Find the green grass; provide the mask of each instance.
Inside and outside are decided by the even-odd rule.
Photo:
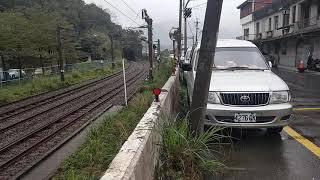
[[[67,73],[65,76],[65,82],[60,82],[60,76],[56,75],[53,76],[37,77],[31,80],[22,81],[20,85],[17,82],[3,86],[3,88],[0,88],[0,105],[19,100],[29,96],[35,95],[44,92],[55,90],[88,80],[108,75],[120,70],[122,66],[121,63],[116,63],[116,68],[114,69],[111,68],[111,65],[105,65],[103,69],[102,68],[91,70],[95,65],[90,65],[90,63],[82,63],[76,70],[71,73]]]
[[[191,134],[189,130],[189,126],[186,119],[176,120],[167,120],[167,123],[164,125],[162,133],[162,143],[160,155],[160,161],[157,170],[157,179],[187,179],[198,180],[203,179],[203,173],[208,172],[213,174],[220,171],[225,166],[220,161],[221,154],[218,147],[222,146],[222,139],[230,137],[220,134],[223,129],[213,127],[209,129],[202,134],[196,137]]]
[[[180,112],[176,119],[170,119],[164,118],[165,123],[161,129],[162,142],[161,143],[160,159],[158,165],[156,173],[157,173],[156,178],[160,180],[173,179],[178,179],[185,180],[183,179],[198,180],[203,179],[204,173],[209,173],[213,174],[220,171],[225,167],[222,162],[226,155],[222,152],[224,148],[230,144],[230,135],[223,133],[223,129],[214,127],[209,128],[201,135],[195,137],[190,133],[188,121],[189,109],[187,98],[187,88],[185,83],[181,82],[178,91],[179,108]]]
[[[155,87],[162,87],[167,80],[171,73],[171,65],[167,62],[154,75],[154,81],[151,83],[145,83],[129,103],[128,107],[123,109],[115,115],[106,118],[101,126],[93,130],[92,131],[85,142],[80,149],[67,159],[59,169],[57,173],[52,179],[99,179],[108,168],[109,165],[120,149],[123,144],[132,132],[150,105],[153,100],[152,89]]]

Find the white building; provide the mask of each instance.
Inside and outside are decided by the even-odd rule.
[[[246,16],[246,12],[245,7],[240,5],[238,8],[242,11],[241,21],[243,29],[243,36],[239,37],[241,39],[245,39],[253,41],[256,44],[264,51],[278,58],[280,65],[290,66],[295,67],[302,60],[306,63],[308,54],[313,53],[314,58],[320,58],[320,0],[269,0],[272,2],[260,1],[249,1],[251,4],[256,3],[264,4],[264,7],[255,10]]]

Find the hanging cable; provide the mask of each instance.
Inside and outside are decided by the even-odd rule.
[[[119,9],[106,0],[102,0],[104,1],[112,7],[119,12],[124,16],[126,17],[137,25],[140,26],[140,24],[139,24],[134,20],[128,16]]]
[[[140,14],[133,9],[130,5],[123,0],[121,0],[126,6],[128,8],[135,14],[138,16],[140,16]]]

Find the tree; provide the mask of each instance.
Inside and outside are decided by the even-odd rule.
[[[62,33],[63,49],[68,63],[76,62],[88,55],[93,55],[95,59],[105,57],[106,53],[110,54],[109,48],[110,46],[110,41],[108,38],[108,33],[117,33],[121,34],[121,38],[115,39],[115,49],[116,55],[120,56],[123,48],[131,50],[136,55],[141,54],[142,47],[140,38],[141,32],[129,30],[125,30],[119,25],[112,22],[110,14],[106,10],[99,7],[94,4],[87,4],[82,0],[0,0],[0,26],[3,26],[0,30],[0,55],[10,55],[11,59],[10,64],[16,60],[16,57],[22,57],[23,60],[28,59],[29,66],[36,66],[40,63],[43,67],[44,60],[51,64],[56,64],[57,52],[57,43],[56,36],[57,26],[63,27]],[[107,50],[104,53],[103,49]]]

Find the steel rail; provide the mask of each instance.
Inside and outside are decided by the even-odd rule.
[[[108,80],[121,74],[123,70],[120,70],[108,76],[102,78],[96,79],[91,80],[89,83],[80,84],[76,84],[70,87],[58,89],[52,92],[46,92],[42,93],[32,96],[13,102],[4,105],[0,105],[0,109],[12,105],[17,104],[24,101],[31,100],[32,102],[32,98],[43,96],[47,94],[50,96],[46,97],[42,98],[44,99],[37,100],[34,102],[28,103],[20,107],[12,109],[2,112],[0,112],[0,120],[16,115],[17,109],[20,109],[25,107],[34,105],[40,103],[38,106],[39,106],[43,104],[40,104],[45,101],[48,101],[49,99],[53,99],[59,96],[63,97],[67,96],[66,93],[71,93],[74,91],[82,89],[89,88],[93,84],[98,84],[99,82]],[[126,69],[126,70],[130,69],[133,65],[132,63],[129,63],[129,65]],[[33,106],[23,111],[24,112],[33,108],[37,106]],[[51,93],[58,92],[56,91],[61,91],[54,95],[50,95]],[[6,116],[4,115],[11,113],[13,114],[11,116],[11,114]],[[71,88],[68,91],[67,89]],[[63,91],[67,90],[67,92]]]
[[[86,93],[82,94],[80,92],[80,95],[76,96],[75,97],[57,105],[46,109],[47,110],[43,110],[36,113],[32,114],[32,116],[28,117],[27,118],[9,125],[2,128],[0,128],[0,133],[4,133],[2,132],[9,130],[7,129],[11,129],[15,126],[22,123],[27,121],[35,117],[50,111],[55,109],[72,102],[76,101],[80,96],[84,96],[89,94],[98,89],[103,88],[104,88],[110,85],[110,84],[107,83],[101,87],[93,89],[90,91]],[[70,93],[76,93],[81,91],[81,88],[80,90],[73,91]],[[116,78],[120,79],[122,77],[118,76],[120,77],[118,77],[116,76],[111,78]],[[129,73],[127,74],[129,75],[135,73],[134,71]],[[31,107],[29,110],[33,108],[35,108],[36,107]],[[39,106],[42,105],[44,104],[40,104]],[[70,96],[68,95],[70,94],[66,95],[66,96]],[[65,97],[65,96],[61,97],[61,98]],[[60,96],[59,98],[56,99],[60,99]],[[24,112],[19,113],[20,114]],[[112,79],[107,79],[110,80]]]
[[[113,89],[119,89],[110,97],[108,97],[100,102],[99,102],[92,107],[84,113],[81,114],[80,117],[75,118],[70,122],[69,122],[61,127],[50,134],[43,138],[39,141],[22,152],[20,152],[17,156],[13,157],[4,163],[3,162],[0,166],[0,170],[1,169],[6,166],[7,166],[12,163],[16,161],[15,160],[22,156],[32,149],[36,147],[40,144],[47,140],[50,140],[50,137],[52,137],[63,130],[64,129],[70,126],[75,122],[81,118],[82,118],[92,111],[93,111],[97,108],[96,107],[100,106],[106,102],[117,96],[121,92],[123,88],[120,86],[117,87]],[[141,71],[138,76],[136,76],[130,79],[129,82],[130,80],[129,86],[130,86],[134,85],[137,81],[146,75],[146,72]],[[42,127],[41,130],[39,130],[31,135],[29,137],[35,134],[36,133],[38,133],[44,129]],[[108,105],[107,109],[108,109],[113,105]],[[81,108],[76,111],[82,111],[83,109],[84,108],[81,109]],[[106,96],[110,94],[110,92],[104,95],[105,96]],[[96,101],[102,98],[97,98],[95,101]],[[53,123],[47,126],[48,127],[55,123]],[[75,111],[74,115],[76,113]]]

